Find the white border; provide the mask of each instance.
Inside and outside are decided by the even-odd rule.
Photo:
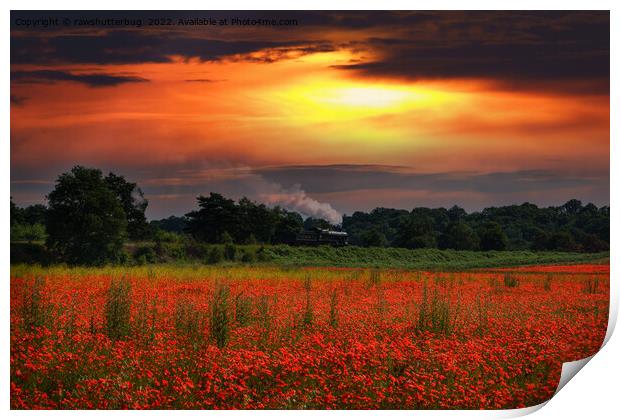
[[[157,0],[145,1],[109,0],[105,2],[91,2],[59,0],[52,3],[41,1],[9,1],[1,20],[3,31],[2,48],[3,72],[6,88],[10,93],[9,27],[10,9],[23,10],[47,10],[53,5],[55,9],[74,10],[102,9],[117,10],[130,9],[157,10],[252,10],[256,9],[273,10],[453,10],[611,10],[611,88],[611,115],[618,110],[618,94],[614,76],[617,72],[618,23],[617,12],[613,7],[618,2],[608,1],[543,1],[539,0],[505,1],[470,1],[466,2],[438,0],[426,2],[412,2],[391,0],[373,1],[364,0],[360,1],[345,0],[337,2],[324,0],[290,2],[269,0],[258,2],[232,0],[216,4],[209,4],[203,1],[177,0],[171,3]],[[617,319],[618,307],[618,279],[614,276],[615,258],[612,252],[610,325],[608,329],[607,344],[588,364],[577,380],[572,381],[547,403],[545,409],[536,412],[532,418],[610,418],[610,413],[617,412],[617,379],[620,372],[620,343],[617,337],[609,336]],[[10,234],[8,205],[2,207],[3,224],[0,245],[2,252],[2,264],[5,275],[0,292],[2,299],[2,361],[0,368],[0,406],[4,410],[9,410],[9,348],[7,339],[10,333],[9,309],[10,305],[10,292],[9,285],[10,261],[9,240]],[[381,411],[322,411],[318,413],[313,411],[273,411],[215,412],[175,411],[172,415],[184,417],[210,416],[220,419],[243,419],[264,416],[277,419],[294,416],[302,420],[312,418],[316,415],[329,419],[354,418],[368,419],[387,414]],[[534,412],[546,404],[539,406],[522,410],[488,411],[414,411],[390,411],[389,416],[399,418],[408,418],[413,415],[417,418],[480,418],[512,417]],[[10,105],[7,94],[2,103],[2,129],[4,133],[0,147],[2,163],[0,167],[3,180],[1,186],[5,200],[10,194]],[[76,418],[86,413],[76,411],[37,412],[29,411],[9,411],[9,416],[19,418],[26,416],[52,418]],[[616,244],[618,235],[617,188],[615,183],[611,182],[610,198],[611,214],[611,241]],[[113,412],[116,417],[127,418],[146,416],[162,419],[169,414],[164,411],[143,412]],[[617,156],[614,152],[618,136],[616,119],[611,118],[611,156]],[[95,418],[108,417],[110,412],[92,411],[86,414]],[[620,178],[620,168],[611,165],[611,180]]]

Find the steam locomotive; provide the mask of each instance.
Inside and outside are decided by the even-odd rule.
[[[298,245],[311,245],[316,246],[321,245],[344,246],[348,245],[348,233],[340,231],[333,231],[316,227],[310,230],[307,230],[297,235],[295,243]]]

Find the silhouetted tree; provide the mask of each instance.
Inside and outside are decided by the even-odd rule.
[[[387,244],[387,240],[384,234],[378,231],[378,230],[374,228],[364,232],[362,236],[362,245],[366,247],[385,247]]]
[[[204,242],[215,243],[220,241],[223,233],[226,232],[234,237],[234,235],[239,227],[237,223],[237,209],[234,200],[225,198],[220,194],[211,192],[208,197],[200,196],[197,198],[199,209],[186,214],[187,222],[186,230],[196,239]]]
[[[238,237],[236,238],[238,243],[247,243],[254,242],[269,243],[275,232],[275,225],[277,214],[271,210],[264,204],[258,204],[244,197],[237,203],[238,221]]]
[[[320,218],[316,218],[308,217],[303,223],[303,228],[309,230],[315,228],[328,229],[332,229],[333,227],[329,222],[325,220]]]
[[[293,243],[296,237],[303,229],[303,217],[297,213],[287,211],[278,207],[273,210],[277,216],[274,230],[273,243]]]
[[[454,229],[455,223],[463,223],[473,229],[480,241],[480,250],[519,250],[523,249],[542,250],[564,250],[609,249],[609,207],[598,208],[590,203],[584,206],[577,200],[571,200],[561,206],[542,208],[530,203],[498,207],[490,207],[478,212],[468,213],[456,205],[447,210],[443,208],[432,209],[415,207],[412,211],[378,208],[368,213],[355,211],[352,216],[344,216],[342,227],[350,236],[350,244],[363,245],[371,231],[375,230],[386,236],[386,246],[415,247],[429,247],[439,245],[441,248],[463,246],[449,242],[449,229]],[[559,232],[564,232],[559,236],[552,237]]]
[[[467,215],[466,211],[462,208],[458,206],[455,205],[448,210],[447,211],[450,221],[455,222],[463,220]]]
[[[495,250],[504,251],[507,247],[507,239],[500,225],[495,222],[487,222],[477,231],[480,243],[480,249],[484,251]]]
[[[151,229],[160,229],[164,231],[178,233],[183,233],[185,229],[187,224],[187,220],[185,217],[169,216],[170,217],[158,220],[154,220],[150,222]]]
[[[47,245],[61,260],[73,264],[100,264],[121,259],[123,242],[126,236],[127,219],[123,208],[114,191],[110,189],[100,170],[76,166],[70,171],[59,176],[54,189],[48,196],[49,205],[46,228],[48,234]]]
[[[572,236],[569,232],[565,231],[560,231],[551,235],[548,242],[548,249],[570,252],[579,251],[579,248]]]
[[[19,224],[24,223],[25,220],[24,215],[23,209],[19,207],[16,205],[11,196],[10,203],[10,222],[11,226],[15,224]]]
[[[450,224],[444,234],[440,238],[439,244],[441,249],[468,250],[476,250],[479,246],[479,239],[473,229],[465,223],[460,221],[458,221]]]
[[[134,183],[129,182],[123,177],[110,172],[104,179],[110,190],[114,192],[121,204],[125,213],[127,221],[127,232],[130,239],[137,240],[146,238],[149,232],[148,225],[146,221],[145,212],[149,201],[145,199],[142,190]]]
[[[395,240],[395,244],[398,246],[408,248],[435,248],[437,244],[435,233],[433,229],[433,219],[427,214],[426,209],[414,209],[420,211],[416,212],[412,212],[408,218],[406,218],[402,224]]]

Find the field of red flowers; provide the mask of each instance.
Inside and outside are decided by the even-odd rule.
[[[609,271],[604,266],[585,269],[572,265],[573,270],[554,269],[495,272],[436,273],[401,271],[312,269],[302,270],[263,267],[86,269],[14,269],[11,278],[11,407],[15,409],[198,408],[352,409],[371,408],[418,409],[460,408],[465,409],[515,408],[534,405],[551,398],[558,384],[562,362],[591,356],[600,348],[606,331],[609,302]]]

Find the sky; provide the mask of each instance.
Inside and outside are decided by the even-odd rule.
[[[196,207],[196,196],[217,192],[236,199],[243,197],[338,222],[344,214],[381,207],[403,208],[460,206],[471,212],[486,207],[530,202],[541,206],[560,205],[573,198],[599,205],[609,205],[609,30],[609,12],[303,12],[269,11],[239,12],[12,12],[11,20],[11,195],[18,206],[44,202],[59,175],[77,164],[120,174],[141,187],[150,203],[146,215],[152,219],[184,214]]]

